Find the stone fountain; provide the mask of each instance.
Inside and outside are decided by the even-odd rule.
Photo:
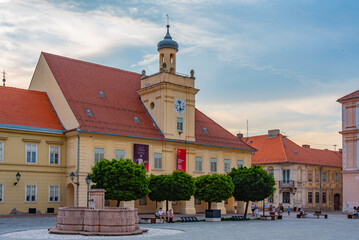
[[[93,189],[89,191],[90,207],[62,207],[58,209],[56,228],[49,228],[50,233],[57,234],[78,234],[91,236],[96,235],[104,235],[113,236],[130,235],[141,234],[147,231],[146,229],[140,229],[138,223],[139,221],[137,208],[117,208],[115,207],[105,208],[105,190],[101,189]]]

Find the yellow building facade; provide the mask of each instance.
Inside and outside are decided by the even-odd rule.
[[[139,74],[45,53],[41,55],[28,90],[46,94],[62,126],[58,134],[39,133],[25,137],[26,131],[17,132],[17,137],[0,132],[0,141],[4,141],[4,163],[0,163],[12,170],[6,178],[15,180],[16,173],[21,171],[21,179],[17,185],[5,184],[1,213],[6,214],[13,208],[26,212],[31,207],[46,213],[48,208],[53,207],[55,212],[59,206],[87,206],[87,186],[85,179],[96,162],[104,158],[108,159],[135,158],[136,146],[145,146],[148,150],[146,162],[148,174],[166,174],[180,168],[195,177],[204,174],[225,173],[234,167],[244,166],[251,167],[251,153],[256,150],[227,131],[196,108],[196,93],[194,71],[188,76],[176,73],[176,55],[179,46],[171,37],[167,25],[167,33],[164,39],[158,43],[159,61],[159,72],[152,75]],[[38,146],[38,162],[31,165],[12,160],[15,156],[8,149],[24,149],[26,143],[24,139],[35,141]],[[202,212],[207,208],[207,204],[193,198],[189,201],[170,202],[170,206],[178,213],[192,214]],[[121,205],[137,207],[140,213],[152,213],[164,203],[152,202],[147,198],[129,202],[122,202]],[[31,184],[37,186],[36,201],[31,204],[21,200],[26,196],[19,189]],[[242,208],[241,204],[231,199],[212,205],[213,208],[221,209],[222,213],[233,212],[235,206]],[[48,203],[45,190],[46,185],[59,186],[59,200],[55,203]],[[48,164],[49,149],[53,144],[60,147],[60,163],[55,166]],[[178,150],[186,151],[183,157],[184,165],[179,165]],[[18,150],[15,157],[24,160],[25,151]],[[17,189],[13,194],[7,194],[11,189]],[[75,175],[74,179],[69,178],[71,173]],[[109,200],[108,205],[115,204]]]

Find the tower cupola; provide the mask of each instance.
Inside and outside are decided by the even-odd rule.
[[[167,32],[163,40],[159,41],[157,45],[157,49],[159,53],[159,71],[161,72],[163,71],[167,71],[171,73],[175,73],[176,71],[176,54],[178,51],[178,43],[172,39],[172,38],[169,32],[170,25],[168,23],[167,25]]]

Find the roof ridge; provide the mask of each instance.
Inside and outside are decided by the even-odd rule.
[[[75,62],[79,63],[84,64],[92,65],[100,68],[109,69],[117,71],[125,72],[125,73],[137,75],[141,76],[142,75],[138,73],[125,70],[113,67],[111,67],[99,64],[86,61],[62,56],[50,53],[45,52],[41,52],[45,57],[46,59],[46,55],[57,58]]]
[[[359,98],[359,90],[357,90],[344,96],[338,99],[337,98],[337,102],[344,101],[344,100],[348,100],[352,99]],[[350,96],[352,95],[356,95],[358,92],[358,96]]]
[[[20,92],[24,92],[36,94],[46,94],[45,92],[34,90],[20,88],[5,86],[0,86],[0,89],[7,90],[11,90]]]
[[[279,137],[280,141],[280,144],[284,154],[286,161],[286,162],[290,162],[289,161],[286,150],[284,147],[283,138],[284,136],[280,133],[276,136]],[[287,137],[286,139],[288,139]]]

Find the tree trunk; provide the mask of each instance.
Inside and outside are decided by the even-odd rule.
[[[115,207],[119,207],[120,205],[120,200],[117,201],[117,206]]]
[[[263,217],[265,214],[265,200],[263,200]]]
[[[211,210],[211,202],[208,202],[208,210]]]
[[[247,212],[249,203],[249,201],[246,201],[246,206],[244,215],[244,219],[246,219]]]
[[[168,211],[168,200],[166,200],[166,214]]]

